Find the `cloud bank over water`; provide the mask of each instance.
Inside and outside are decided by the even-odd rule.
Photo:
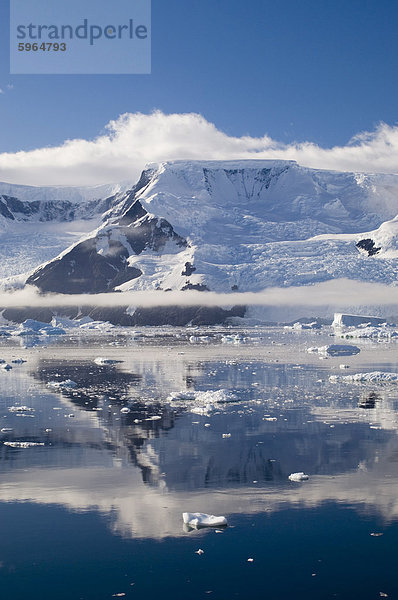
[[[347,279],[337,279],[313,285],[284,288],[275,287],[266,289],[260,292],[241,292],[224,294],[212,292],[180,291],[163,292],[155,291],[139,291],[119,293],[85,294],[68,295],[52,294],[40,295],[35,288],[27,286],[24,290],[0,293],[0,308],[28,307],[64,307],[90,305],[101,307],[122,307],[126,306],[143,307],[172,306],[230,306],[234,305],[249,306],[290,307],[298,306],[315,307],[327,306],[333,309],[340,309],[351,306],[398,306],[398,288],[382,284],[360,282]]]
[[[227,135],[199,114],[192,113],[180,114],[165,114],[159,110],[150,114],[126,113],[106,125],[105,132],[92,140],[78,139],[67,140],[59,146],[39,148],[34,150],[0,154],[0,181],[31,185],[91,185],[122,181],[136,182],[140,172],[147,163],[180,159],[275,159],[296,160],[300,165],[320,169],[362,172],[398,173],[398,126],[392,126],[382,123],[372,132],[361,132],[345,145],[328,148],[323,148],[309,141],[287,144],[276,141],[266,135],[259,137],[242,136],[238,137]]]

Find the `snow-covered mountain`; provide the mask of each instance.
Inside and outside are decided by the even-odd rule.
[[[84,188],[22,186],[4,183],[0,183],[0,278],[4,278],[32,270],[40,264],[54,258],[67,247],[98,226],[102,221],[106,212],[116,204],[129,186],[125,184],[114,186],[99,186]]]
[[[325,171],[304,168],[291,161],[249,161],[176,161],[147,166],[136,186],[126,193],[120,192],[113,200],[113,206],[100,226],[54,259],[32,272],[26,281],[44,291],[61,292],[191,289],[222,291],[257,291],[273,285],[284,286],[299,285],[341,277],[395,283],[398,227],[398,175],[371,175]]]

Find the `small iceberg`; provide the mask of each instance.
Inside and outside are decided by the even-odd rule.
[[[114,359],[101,357],[98,357],[94,359],[94,363],[101,366],[104,365],[110,365],[117,364],[122,362],[124,361]]]
[[[184,524],[192,528],[197,529],[203,527],[214,527],[227,526],[227,521],[226,517],[222,516],[217,516],[211,515],[204,513],[194,513],[184,512],[182,516]]]
[[[166,402],[174,407],[185,408],[193,413],[205,416],[216,410],[219,410],[223,404],[236,400],[235,396],[228,391],[222,389],[215,391],[211,390],[207,391],[201,391],[185,390],[178,392],[174,392],[168,396]]]
[[[318,353],[319,355],[335,357],[342,356],[349,356],[359,354],[361,349],[354,345],[333,344],[320,347],[313,347],[307,348],[307,353]]]
[[[288,478],[291,481],[298,482],[305,481],[309,479],[309,476],[303,472],[297,472],[289,475]]]
[[[8,443],[7,441],[2,443],[6,446],[7,446],[15,448],[28,448],[38,446],[43,446],[46,445],[42,442],[29,442],[27,441],[23,442],[19,442],[15,441],[13,442],[9,441]]]
[[[343,376],[331,375],[328,380],[333,383],[339,382],[356,383],[398,383],[398,373],[385,372],[377,371],[367,373],[358,373],[350,375]]]
[[[52,381],[48,382],[47,387],[53,388],[56,389],[72,389],[76,387],[77,387],[77,383],[69,379],[68,380],[57,382],[59,381]]]

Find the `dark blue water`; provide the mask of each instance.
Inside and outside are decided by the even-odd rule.
[[[152,338],[150,344],[121,344],[116,351],[108,340],[100,355],[116,355],[124,362],[102,366],[92,361],[100,353],[85,341],[84,350],[65,346],[24,350],[28,362],[0,375],[0,598],[19,600],[95,600],[123,598],[283,600],[366,599],[397,598],[396,549],[398,542],[398,395],[395,386],[332,385],[327,380],[342,360],[316,361],[302,352],[303,341],[276,350],[264,342],[233,349],[193,349],[182,341],[172,347],[162,339],[157,347]],[[165,402],[171,391],[224,389],[234,394],[234,400],[203,415]],[[198,511],[227,516],[229,525],[225,530],[184,531],[181,514]],[[394,351],[382,355],[378,346],[365,346],[355,365],[356,370],[373,370],[369,364],[397,371]],[[72,378],[77,387],[55,391],[46,384]],[[304,470],[311,478],[303,483],[289,482],[288,474]],[[35,442],[43,445],[24,448],[12,447],[6,442]],[[9,361],[16,349],[3,347]],[[129,414],[120,413],[127,405]]]

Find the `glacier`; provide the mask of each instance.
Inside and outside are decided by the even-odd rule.
[[[36,252],[22,260],[23,248],[17,244],[18,258],[12,265],[7,257],[0,275],[3,279],[18,274],[21,282],[36,286],[42,292],[77,293],[142,290],[190,290],[225,292],[234,291],[258,291],[275,286],[288,288],[342,278],[395,285],[398,250],[398,175],[368,174],[319,170],[302,167],[293,161],[272,160],[200,161],[179,160],[147,165],[136,185],[122,184],[104,189],[104,197],[96,198],[102,187],[76,190],[57,188],[45,192],[41,202],[32,191],[21,194],[21,203],[43,203],[35,214],[23,215],[11,221],[0,213],[0,257],[7,254],[7,246],[15,228],[22,228],[15,236],[32,229],[32,222],[53,233],[53,245],[44,237]],[[19,191],[6,188],[0,184],[3,202],[7,202],[6,195]],[[51,218],[42,217],[49,201],[52,208]],[[55,190],[59,199],[51,205]]]

